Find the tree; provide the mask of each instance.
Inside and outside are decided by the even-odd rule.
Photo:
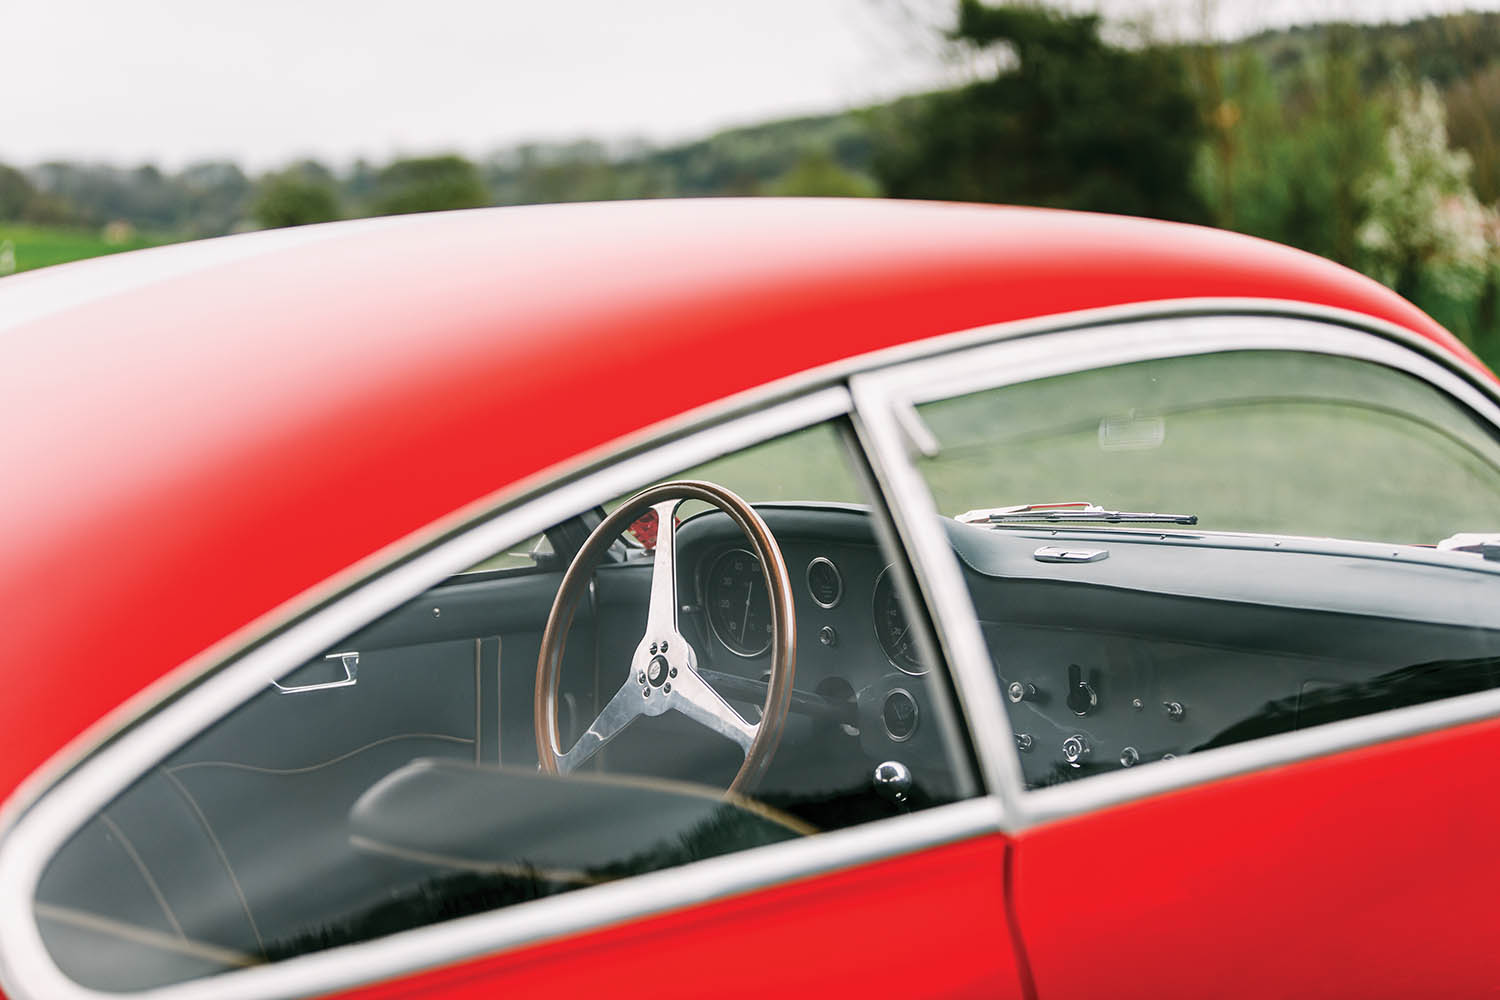
[[[341,214],[336,191],[331,183],[294,167],[290,169],[268,175],[261,180],[258,193],[251,209],[251,214],[260,225],[266,228],[278,228],[337,220]]]
[[[21,171],[0,163],[0,220],[12,221],[21,219],[25,211],[35,194],[35,188]]]
[[[1350,26],[1329,25],[1321,28],[1317,47],[1278,74],[1272,72],[1264,55],[1247,45],[1222,62],[1220,81],[1205,109],[1211,137],[1200,152],[1194,183],[1212,210],[1215,224],[1295,246],[1353,266],[1360,256],[1355,234],[1369,210],[1361,179],[1381,162],[1385,122],[1384,105],[1363,93],[1360,78],[1367,61]]]
[[[374,207],[376,214],[387,215],[482,207],[490,204],[489,195],[475,166],[465,158],[455,155],[396,160],[382,169],[376,178]]]
[[[802,197],[877,197],[881,193],[878,183],[867,175],[843,167],[827,152],[805,154],[793,168],[764,188],[764,194],[775,196]]]
[[[1098,17],[1068,15],[1035,6],[989,7],[975,0],[961,0],[955,37],[974,48],[1008,47],[1015,65],[992,78],[935,96],[901,116],[876,159],[876,174],[892,196],[1015,202],[1196,221],[1206,214],[1189,183],[1204,128],[1180,53],[1158,45],[1127,49],[1104,43]]]

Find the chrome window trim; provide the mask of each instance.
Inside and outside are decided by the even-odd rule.
[[[119,766],[119,748],[164,716],[176,718],[183,705],[228,703],[230,710],[262,683],[266,648],[320,648],[314,636],[352,631],[317,627],[329,614],[346,623],[401,602],[448,574],[442,554],[465,550],[461,539],[530,537],[556,520],[566,500],[598,487],[604,500],[630,489],[651,468],[667,474],[692,465],[693,448],[713,439],[719,451],[849,413],[873,467],[882,467],[843,381],[854,376],[1040,334],[1160,318],[1235,315],[1296,317],[1356,328],[1406,346],[1497,399],[1495,387],[1477,381],[1465,365],[1411,330],[1357,312],[1287,300],[1243,298],[1182,298],[1117,305],[982,326],[886,348],[800,372],[650,426],[522,479],[372,556],[234,634],[170,672],[58,751],[0,803],[0,939],[0,989],[15,1000],[119,997],[82,988],[63,977],[40,942],[29,907],[35,880],[60,843],[47,836],[101,794],[106,802],[139,773]],[[350,988],[628,919],[1002,830],[1015,830],[1063,811],[1018,813],[1017,796],[989,780],[990,795],[909,816],[702,862],[507,910],[465,918],[266,966],[134,994],[144,998],[257,1000]],[[987,660],[982,677],[951,677],[972,734],[1010,731]],[[993,778],[997,754],[982,754],[980,776]],[[913,564],[928,559],[901,533]],[[1001,726],[984,722],[993,700]],[[181,689],[198,681],[198,687],[171,703]],[[465,534],[434,544],[447,531]]]
[[[1119,326],[1070,329],[1039,340],[1014,338],[856,376],[850,380],[857,422],[866,436],[871,458],[928,595],[953,675],[968,689],[983,677],[996,692],[973,700],[995,728],[994,736],[975,734],[976,749],[995,758],[980,761],[1002,805],[1004,829],[1010,833],[1175,790],[1500,715],[1500,691],[1480,692],[1206,751],[1141,768],[1109,772],[1059,786],[1028,790],[1022,777],[1020,756],[961,568],[941,529],[941,516],[911,457],[921,446],[902,425],[913,405],[1053,376],[1148,360],[1244,350],[1277,350],[1324,354],[1376,363],[1402,371],[1445,393],[1500,435],[1500,413],[1495,386],[1478,382],[1466,371],[1403,337],[1338,316],[1269,313],[1145,318]]]

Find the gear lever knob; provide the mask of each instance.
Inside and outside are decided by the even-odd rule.
[[[872,777],[872,782],[875,790],[881,797],[901,810],[906,812],[906,804],[912,784],[912,775],[908,767],[901,762],[892,760],[880,763],[875,767]]]

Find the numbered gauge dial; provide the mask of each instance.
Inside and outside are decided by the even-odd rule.
[[[927,668],[920,658],[910,624],[896,590],[893,577],[888,566],[877,579],[874,590],[873,603],[874,629],[881,648],[894,666],[906,673],[918,675],[926,672]]]
[[[743,549],[731,549],[719,556],[711,565],[705,584],[705,595],[709,621],[715,635],[731,652],[744,657],[756,656],[766,651],[771,642],[771,619],[769,599],[760,563],[755,555]]]

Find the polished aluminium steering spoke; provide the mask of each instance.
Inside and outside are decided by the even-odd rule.
[[[677,615],[675,557],[676,530],[675,512],[682,500],[672,499],[651,506],[657,517],[657,531],[652,574],[652,579],[646,627],[648,640],[654,641],[664,638],[677,637]]]
[[[640,688],[631,676],[620,688],[586,731],[569,751],[557,757],[558,770],[566,775],[584,763],[619,734],[636,718],[644,713],[644,701]]]
[[[734,742],[747,754],[760,727],[747,722],[692,668],[680,672],[671,693],[669,706],[696,722]]]

